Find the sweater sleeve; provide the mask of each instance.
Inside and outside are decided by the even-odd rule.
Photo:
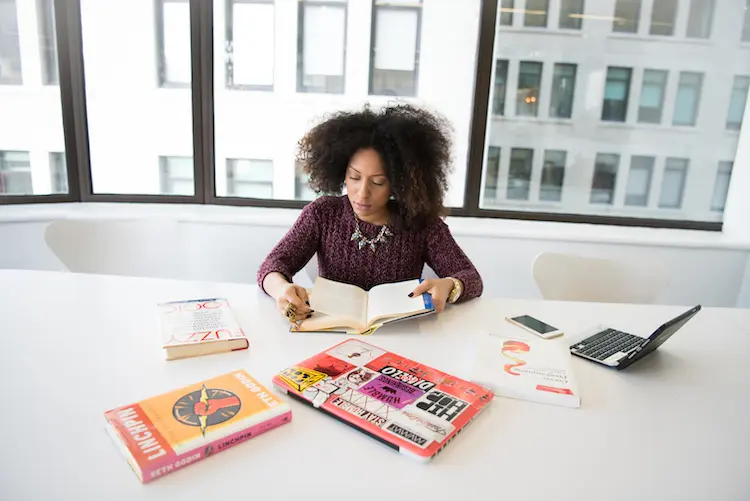
[[[462,302],[480,296],[483,291],[483,282],[478,272],[472,263],[455,241],[446,223],[440,220],[432,225],[427,229],[426,248],[426,256],[425,261],[440,278],[451,277],[459,279],[463,284],[463,290],[457,302]]]
[[[317,251],[319,247],[321,227],[316,203],[312,202],[304,207],[295,223],[281,240],[277,244],[263,262],[257,272],[257,281],[262,290],[265,277],[272,272],[281,273],[290,283],[293,276],[307,264]]]

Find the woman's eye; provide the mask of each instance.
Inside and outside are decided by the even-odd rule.
[[[362,178],[358,178],[356,177],[350,176],[350,179],[356,181],[358,181]]]
[[[373,182],[373,183],[375,186],[379,186],[379,187],[384,185],[384,183]]]

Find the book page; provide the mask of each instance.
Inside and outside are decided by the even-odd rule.
[[[325,279],[317,276],[310,298],[310,306],[315,312],[339,318],[350,318],[361,324],[366,324],[367,301],[367,293],[358,287]]]
[[[244,337],[240,327],[232,313],[226,298],[211,298],[164,303],[158,304],[160,321],[164,346],[180,345]]]
[[[408,315],[423,311],[425,311],[425,304],[422,295],[415,297],[408,296],[420,283],[418,279],[408,281],[379,285],[372,288],[369,292],[368,308],[367,317],[368,322],[383,316],[395,317]]]

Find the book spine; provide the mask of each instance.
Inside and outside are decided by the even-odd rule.
[[[225,437],[213,441],[205,445],[179,455],[173,454],[162,461],[148,467],[142,471],[142,483],[147,483],[186,466],[223,451],[291,421],[292,417],[291,410],[285,413]]]

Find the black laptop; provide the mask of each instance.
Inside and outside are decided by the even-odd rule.
[[[655,350],[696,314],[702,307],[698,305],[663,324],[647,338],[631,334],[606,327],[599,327],[579,341],[570,346],[570,352],[574,355],[620,370],[643,358]]]

